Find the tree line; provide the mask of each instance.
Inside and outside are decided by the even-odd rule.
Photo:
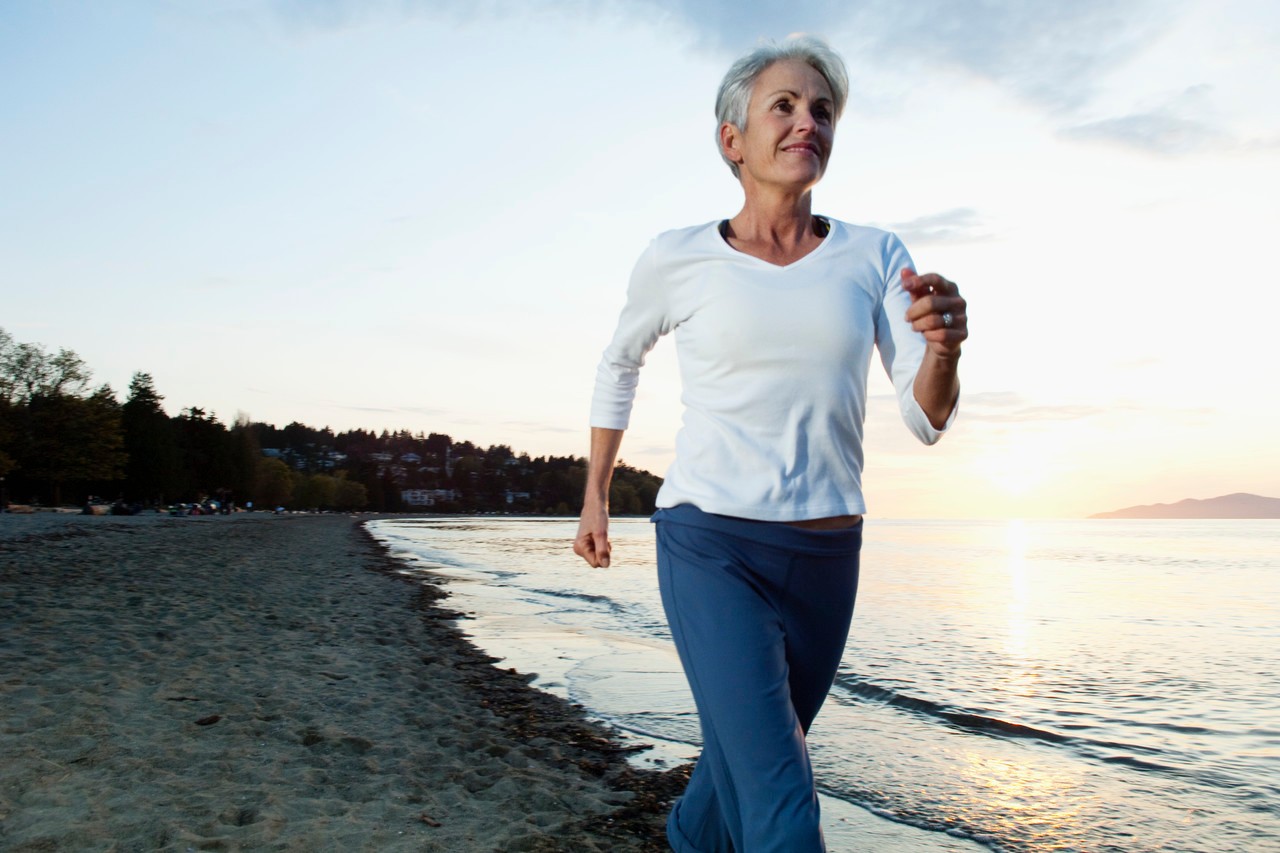
[[[505,445],[482,447],[439,433],[350,430],[339,433],[294,422],[282,428],[240,417],[230,424],[195,406],[170,417],[149,373],[135,372],[123,403],[108,385],[92,386],[90,368],[70,349],[51,353],[38,344],[20,343],[0,328],[0,501],[42,504],[86,503],[93,495],[136,509],[212,500],[241,507],[398,512],[423,508],[442,513],[508,512],[575,515],[585,488],[587,461],[580,457],[530,456]],[[611,511],[620,514],[652,513],[660,478],[620,462],[611,487]]]

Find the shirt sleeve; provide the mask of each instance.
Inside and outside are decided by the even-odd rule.
[[[905,247],[896,235],[889,234],[884,249],[885,292],[876,319],[876,341],[882,364],[894,387],[901,414],[909,430],[924,444],[931,445],[937,442],[953,422],[958,412],[958,399],[941,430],[934,427],[914,396],[914,382],[928,346],[922,334],[912,329],[905,316],[912,300],[901,284],[901,269],[915,267]]]
[[[598,365],[590,416],[590,426],[612,429],[627,429],[639,379],[639,371],[658,338],[670,331],[671,325],[667,284],[657,270],[656,242],[650,245],[637,261],[631,276],[625,305],[621,313],[615,332]]]

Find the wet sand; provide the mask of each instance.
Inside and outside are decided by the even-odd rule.
[[[0,848],[7,850],[181,850],[660,851],[664,813],[683,785],[685,768],[664,772],[632,770],[620,742],[567,702],[528,686],[528,679],[480,652],[464,638],[438,588],[405,579],[354,519],[345,516],[99,517],[44,514],[0,516]]]

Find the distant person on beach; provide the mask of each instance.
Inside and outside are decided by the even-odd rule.
[[[897,236],[812,213],[811,190],[824,174],[849,89],[843,60],[819,39],[801,36],[753,50],[730,67],[716,97],[717,147],[745,193],[742,209],[731,218],[660,234],[635,265],[618,327],[599,364],[592,406],[590,469],[575,551],[595,568],[610,565],[608,490],[645,356],[662,334],[675,333],[686,407],[673,461],[656,501],[657,559],[662,602],[700,717],[704,746],[687,788],[667,820],[668,840],[675,851],[824,851],[805,736],[831,686],[847,639],[857,586],[864,505],[861,481],[866,382],[874,345],[895,388],[901,414],[911,432],[927,445],[936,442],[954,419],[959,399],[958,360],[967,332],[966,304],[955,284],[934,273],[919,275]]]

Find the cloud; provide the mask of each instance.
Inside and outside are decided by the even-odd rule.
[[[970,208],[957,208],[950,210],[926,215],[901,222],[880,224],[879,226],[897,234],[910,246],[933,245],[947,243],[974,242],[989,239],[990,235],[983,230],[981,221],[976,211]]]
[[[1032,403],[1020,392],[978,392],[961,394],[961,418],[967,421],[973,420],[986,422],[1017,423],[1078,420],[1113,413],[1120,410],[1139,408],[1130,405],[1065,403],[1059,404]],[[896,413],[896,398],[892,395],[872,395],[877,404],[869,408],[881,412]]]
[[[1190,419],[1196,420],[1215,411],[1210,407],[1196,406],[1162,406],[1144,405],[1123,400],[1108,400],[1095,403],[1061,402],[1062,403],[1030,401],[1023,393],[1011,391],[993,391],[989,392],[961,393],[961,419],[994,423],[1018,424],[1075,421],[1124,413],[1141,415],[1155,422],[1172,422]],[[895,399],[889,395],[881,395],[886,402]]]
[[[400,410],[394,408],[380,407],[360,406],[342,405],[330,402],[328,405],[333,408],[345,411],[350,411],[364,413],[389,414],[395,413]]]
[[[1190,0],[1134,0],[1119,5],[1108,0],[1077,0],[1071,3],[1043,4],[1019,0],[919,0],[910,4],[889,0],[867,0],[854,4],[832,0],[795,0],[786,4],[759,4],[746,11],[739,0],[561,0],[535,4],[509,0],[274,0],[271,7],[277,19],[300,34],[357,28],[388,19],[436,21],[458,25],[480,21],[498,23],[516,16],[571,20],[612,19],[688,32],[693,47],[726,61],[765,39],[780,39],[793,32],[811,32],[830,39],[850,64],[859,109],[897,108],[902,100],[895,88],[911,89],[957,73],[983,80],[1057,118],[1063,139],[1108,142],[1172,156],[1221,146],[1274,147],[1277,140],[1234,140],[1207,111],[1207,97],[1198,106],[1181,96],[1173,102],[1139,107],[1118,115],[1087,115],[1114,73],[1135,61],[1178,25],[1189,25]]]
[[[272,8],[282,21],[304,30],[327,30],[338,29],[353,25],[359,20],[359,5],[343,0],[277,0],[272,4]]]
[[[635,456],[666,456],[670,457],[674,452],[674,442],[670,443],[653,443],[637,446],[632,446],[626,449]]]
[[[633,0],[622,5],[671,13],[683,19],[694,30],[700,44],[737,53],[748,48],[763,37],[780,38],[798,30],[822,35],[844,48],[852,65],[865,58],[904,71],[950,67],[990,80],[1025,99],[1055,110],[1076,108],[1086,102],[1098,88],[1104,75],[1165,27],[1177,5],[1140,0],[1119,5],[1108,0],[1077,0],[1071,3],[1045,4],[1014,0],[986,0],[958,3],[947,0],[921,0],[911,3],[877,0],[855,4],[825,0],[798,0],[785,4],[760,4],[745,15],[739,0]]]
[[[751,49],[762,39],[781,39],[794,32],[807,32],[819,35],[831,35],[833,27],[849,21],[849,4],[832,0],[793,0],[787,3],[751,4],[749,14],[744,14],[744,4],[730,0],[632,0],[620,5],[640,9],[648,8],[677,16],[691,28],[699,45],[720,52],[735,54]]]
[[[318,400],[299,401],[314,405],[319,404],[329,409],[366,414],[393,415],[402,414],[433,417],[445,417],[451,414],[450,410],[441,408],[423,407],[408,407],[404,406],[394,407],[364,406],[343,404],[332,400]]]
[[[1177,28],[1193,26],[1197,6],[1189,0],[1137,0],[1119,5],[1108,0],[1083,0],[1060,4],[1040,4],[1019,0],[921,0],[908,4],[890,0],[870,0],[857,4],[805,0],[756,8],[744,15],[738,0],[617,0],[619,7],[672,17],[692,31],[696,46],[733,56],[765,38],[781,38],[794,31],[822,34],[846,55],[855,88],[854,109],[881,112],[899,109],[906,91],[957,73],[987,82],[1052,117],[1067,140],[1113,143],[1166,156],[1223,148],[1275,148],[1280,138],[1238,139],[1228,129],[1230,125],[1214,114],[1211,87],[1195,85],[1161,103],[1147,104],[1118,115],[1089,115],[1105,93],[1115,93],[1115,78]],[[910,226],[923,230],[910,238],[912,243],[982,239],[972,220],[955,223],[911,223],[894,228],[905,235]]]
[[[1204,149],[1224,139],[1224,134],[1205,123],[1177,117],[1162,111],[1137,113],[1087,123],[1062,129],[1061,135],[1069,139],[1094,140],[1112,142],[1161,154],[1181,154]]]
[[[395,411],[418,415],[424,415],[434,417],[442,417],[449,414],[450,410],[446,409],[429,407],[400,407]]]
[[[738,0],[571,0],[532,4],[516,0],[275,0],[271,7],[278,21],[301,32],[354,28],[386,18],[426,18],[460,23],[480,19],[498,20],[516,15],[558,16],[574,20],[623,16],[652,26],[683,26],[698,48],[731,57],[766,39],[780,39],[796,31],[822,35],[844,50],[851,65],[872,62],[903,73],[915,69],[960,69],[1008,88],[1024,98],[1055,109],[1076,107],[1088,100],[1105,73],[1132,55],[1171,19],[1181,0],[1134,0],[1119,5],[1108,0],[1075,0],[1071,3],[1044,4],[1018,0],[980,0],[958,3],[947,0],[918,0],[909,4],[891,0],[874,0],[853,4],[839,0],[803,0],[745,5]]]
[[[1072,110],[1087,102],[1102,85],[1103,78],[1167,25],[1169,5],[1157,16],[1157,5],[1147,2],[1113,3],[1108,0],[1082,0],[1073,3],[1043,4],[1012,0],[960,3],[943,0],[902,5],[881,0],[866,7],[890,24],[898,48],[927,56],[933,61],[949,63],[1014,92],[1017,96],[1051,110]]]
[[[580,429],[566,427],[562,425],[545,423],[545,422],[521,420],[505,420],[501,422],[503,426],[508,426],[531,432],[554,433],[566,434],[579,433]]]
[[[739,0],[616,0],[614,7],[682,23],[693,33],[696,46],[733,56],[765,38],[779,39],[799,30],[827,37],[849,61],[855,94],[853,109],[880,111],[898,109],[905,91],[959,74],[985,81],[1053,117],[1065,139],[1111,142],[1147,152],[1175,155],[1225,148],[1248,150],[1280,148],[1280,133],[1249,139],[1232,132],[1228,118],[1215,114],[1214,104],[1230,104],[1229,82],[1216,95],[1208,85],[1194,85],[1162,103],[1140,105],[1118,115],[1088,115],[1143,60],[1168,48],[1169,38],[1201,30],[1207,9],[1203,0],[1132,0],[1126,3],[1097,0],[1052,4],[1015,0],[916,0],[867,0],[855,4],[816,0],[795,0],[787,4],[761,4],[745,14]],[[1214,44],[1275,43],[1275,19],[1232,6],[1226,18]],[[1220,78],[1220,69],[1190,56],[1181,71],[1193,81]],[[1264,65],[1254,76],[1268,76],[1272,67]]]
[[[682,6],[695,4],[671,0],[615,0],[609,3],[598,0],[548,0],[532,3],[525,0],[271,0],[270,13],[281,26],[298,35],[338,32],[386,22],[424,21],[463,26],[479,22],[483,24],[510,24],[512,19],[544,19],[579,22],[618,16],[642,17],[648,24],[680,16]]]
[[[965,419],[970,420],[1009,423],[1023,423],[1072,421],[1114,413],[1119,410],[1137,408],[1126,406],[1108,406],[1073,404],[1043,405],[1025,405],[1009,410],[989,409],[963,401]]]
[[[1109,142],[1150,152],[1168,155],[1186,154],[1211,148],[1234,146],[1238,142],[1211,122],[1209,112],[1209,98],[1213,87],[1198,85],[1189,88],[1153,107],[1123,115],[1086,122],[1062,129],[1059,134],[1068,139]]]

